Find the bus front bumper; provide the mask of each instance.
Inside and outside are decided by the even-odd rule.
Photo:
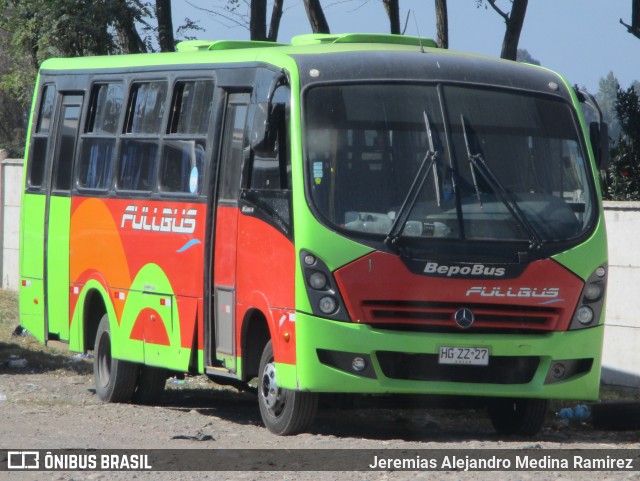
[[[575,331],[537,334],[503,334],[439,333],[412,332],[375,329],[367,325],[332,321],[297,312],[296,317],[297,365],[277,363],[279,385],[284,388],[315,392],[387,394],[391,393],[549,398],[593,400],[598,398],[603,332],[603,326]],[[487,366],[469,365],[439,365],[438,354],[440,347],[488,348],[489,362]]]

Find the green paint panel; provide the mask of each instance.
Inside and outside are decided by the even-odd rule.
[[[112,319],[111,323],[114,341],[112,345],[114,357],[140,362],[144,362],[149,365],[165,367],[171,369],[187,371],[191,354],[191,348],[180,348],[180,338],[179,317],[173,289],[167,277],[160,267],[154,264],[147,264],[137,274],[127,295],[120,325],[115,327]],[[135,327],[139,316],[143,317],[140,321],[144,327],[145,336],[159,337],[153,334],[165,333],[170,344],[166,345],[156,342],[145,342],[131,338],[131,334]],[[156,314],[150,312],[144,313],[145,308],[153,310]],[[161,326],[154,323],[162,323]]]
[[[44,306],[45,308],[43,279],[44,255],[44,236],[45,196],[41,195],[25,194],[22,199],[21,216],[20,257],[20,277],[21,283],[19,291],[19,298],[20,324],[24,327],[36,338],[41,342],[45,342]]]
[[[554,261],[555,260],[580,277],[585,280],[591,276],[596,268],[608,262],[606,232],[604,220],[601,216],[598,225],[594,233],[588,241],[566,252],[553,256]]]
[[[363,325],[330,321],[296,313],[297,369],[285,369],[278,373],[279,384],[284,387],[322,392],[446,394],[578,399],[597,399],[599,389],[603,326],[578,331],[552,333],[542,336],[510,335],[477,335],[450,333],[382,332]],[[492,356],[540,356],[541,362],[532,381],[527,384],[511,384],[463,383],[427,381],[410,381],[387,378],[383,375],[375,355],[376,351],[392,351],[410,353],[437,353],[439,346],[466,346],[489,347]],[[316,353],[318,348],[371,355],[379,379],[368,379],[321,364]],[[562,383],[543,385],[551,360],[577,359],[595,358],[592,371]]]
[[[47,247],[47,277],[46,281],[48,317],[48,332],[59,336],[59,340],[69,340],[69,287],[69,249],[71,198],[52,196],[50,200],[50,206]]]
[[[44,236],[45,230],[44,226],[46,197],[44,195],[26,194],[22,198],[21,215],[20,258],[20,278],[43,279],[44,255]]]
[[[37,339],[41,342],[45,342],[44,305],[44,294],[43,281],[40,279],[28,279],[22,278],[23,282],[20,287],[19,294],[19,308],[20,324],[25,328]]]

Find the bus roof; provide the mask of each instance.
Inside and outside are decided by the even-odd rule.
[[[544,68],[472,54],[439,49],[433,40],[419,37],[385,34],[346,33],[342,34],[307,34],[293,37],[289,44],[259,41],[220,40],[216,41],[192,40],[178,43],[177,52],[48,59],[42,64],[41,73],[54,75],[58,72],[124,70],[129,72],[173,66],[254,63],[262,63],[300,72],[302,84],[319,80],[305,77],[309,70],[321,66],[325,73],[334,73],[323,79],[354,79],[358,73],[364,78],[451,80],[551,92],[550,84],[556,85],[555,90],[566,98],[570,96],[568,85],[559,75]]]
[[[430,39],[400,35],[348,33],[344,34],[307,34],[294,37],[289,44],[275,42],[230,40],[205,41],[201,40],[191,40],[178,43],[177,52],[103,56],[92,56],[76,58],[54,58],[46,60],[41,67],[42,71],[129,68],[135,67],[208,63],[246,62],[260,60],[278,64],[277,58],[296,54],[327,53],[344,51],[379,50],[413,50],[420,49],[431,50],[437,48],[436,43]]]

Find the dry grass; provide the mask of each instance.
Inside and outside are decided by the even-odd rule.
[[[19,324],[18,305],[18,297],[16,292],[0,289],[0,373],[7,372],[16,372],[16,368],[9,369],[6,364],[10,359],[27,359],[27,367],[18,369],[28,372],[44,372],[61,370],[84,374],[92,373],[92,367],[90,363],[83,360],[73,360],[75,353],[71,353],[67,350],[45,346],[30,335],[24,336],[12,337],[13,332]]]
[[[12,332],[19,323],[18,320],[18,298],[17,293],[8,290],[0,289],[0,340],[6,339],[10,338]]]

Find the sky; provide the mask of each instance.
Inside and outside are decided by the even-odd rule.
[[[518,48],[525,49],[544,66],[564,75],[571,83],[586,87],[593,93],[597,93],[599,80],[612,71],[622,87],[626,88],[635,80],[640,80],[640,39],[633,36],[618,22],[621,18],[629,24],[631,16],[631,0],[530,0]],[[499,57],[504,33],[504,21],[492,8],[476,8],[476,0],[448,0],[449,31],[449,49]],[[388,21],[381,0],[321,0],[332,33],[356,32],[389,33]],[[210,9],[215,5],[224,5],[227,0],[173,0],[174,26],[180,25],[185,16],[198,21],[204,31],[194,32],[196,37],[207,40],[232,39],[249,39],[248,30],[223,19],[193,7],[197,6]],[[418,35],[430,38],[436,37],[434,0],[400,0],[401,20],[403,26],[409,9],[413,12],[407,24],[406,35]],[[285,10],[282,18],[278,41],[288,42],[292,36],[311,32],[302,0],[284,0]],[[504,9],[510,8],[509,0],[500,0],[499,5]]]

